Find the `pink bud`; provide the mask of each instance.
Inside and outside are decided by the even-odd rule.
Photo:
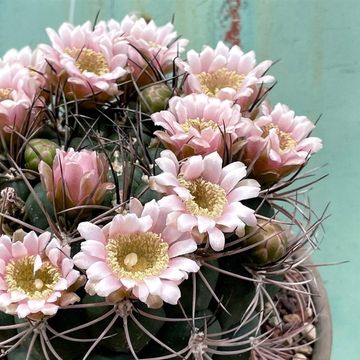
[[[114,188],[114,184],[107,182],[108,163],[104,154],[99,154],[94,151],[84,150],[78,152],[70,147],[69,151],[57,150],[52,168],[42,160],[39,165],[39,171],[42,183],[47,193],[49,200],[54,202],[56,210],[59,211],[82,205],[92,205],[101,204],[107,192]]]

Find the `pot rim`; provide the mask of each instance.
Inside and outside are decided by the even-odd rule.
[[[313,294],[315,294],[313,297],[314,304],[317,311],[317,321],[316,325],[317,335],[317,339],[314,345],[312,357],[312,360],[331,360],[332,338],[332,325],[331,312],[330,305],[326,289],[324,283],[318,270],[316,266],[312,269],[313,279],[310,286]]]

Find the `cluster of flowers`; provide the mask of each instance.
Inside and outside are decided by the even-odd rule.
[[[78,224],[78,231],[82,238],[81,250],[71,258],[69,243],[61,241],[47,231],[38,236],[34,231],[20,237],[0,236],[0,309],[8,314],[36,318],[55,314],[59,308],[81,300],[75,292],[84,283],[87,294],[105,297],[112,304],[125,298],[138,299],[153,308],[161,307],[163,302],[176,304],[181,296],[179,285],[202,266],[195,255],[198,248],[210,252],[222,252],[228,235],[244,236],[247,226],[255,227],[257,223],[256,211],[242,204],[244,200],[258,197],[261,190],[273,185],[305,164],[311,155],[321,148],[321,139],[309,136],[315,125],[305,116],[298,116],[285,105],[279,103],[273,107],[263,98],[274,78],[267,73],[272,63],[268,60],[256,65],[254,52],[245,53],[237,46],[229,47],[220,41],[214,49],[207,46],[199,53],[190,49],[185,60],[179,59],[188,41],[177,37],[171,24],[159,27],[153,22],[128,16],[120,23],[113,20],[98,23],[94,28],[89,22],[76,27],[65,22],[58,31],[47,29],[51,45],[40,44],[35,51],[25,48],[20,51],[11,50],[0,61],[0,136],[8,144],[16,136],[26,136],[42,126],[42,109],[47,107],[56,89],[61,88],[67,100],[82,101],[87,110],[124,95],[133,84],[145,89],[154,86],[153,76],[164,76],[159,85],[166,87],[167,75],[175,66],[182,81],[175,93],[169,94],[167,104],[161,111],[149,113],[156,130],[154,134],[157,145],[165,148],[155,160],[156,173],[148,179],[149,187],[162,196],[143,204],[133,197],[124,209],[103,226],[96,225],[89,219]],[[108,179],[109,162],[104,154],[89,150],[70,150],[55,149],[52,160],[39,162],[38,171],[49,200],[59,212],[79,206],[100,205],[108,193],[114,190],[114,183]],[[86,271],[86,277],[75,268]]]

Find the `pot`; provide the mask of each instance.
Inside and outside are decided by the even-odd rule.
[[[326,290],[323,283],[322,279],[318,270],[314,267],[313,271],[314,278],[314,282],[312,282],[311,287],[314,294],[318,294],[318,296],[314,296],[313,300],[318,313],[318,318],[316,326],[317,332],[317,340],[314,345],[312,360],[331,360],[332,336],[332,326],[330,306]]]

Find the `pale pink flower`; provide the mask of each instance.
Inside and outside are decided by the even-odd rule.
[[[172,304],[176,304],[181,295],[178,285],[188,277],[188,273],[199,271],[199,266],[194,261],[184,255],[191,253],[197,249],[197,245],[188,233],[181,233],[174,228],[166,225],[166,214],[154,200],[148,203],[143,208],[139,201],[134,199],[130,205],[130,212],[125,215],[116,215],[113,220],[102,228],[89,222],[80,223],[78,229],[81,235],[86,240],[81,245],[81,250],[74,258],[74,262],[79,268],[86,269],[88,281],[84,289],[91,295],[95,294],[105,297],[121,299],[125,297],[137,298],[151,307],[160,307],[163,301]]]
[[[129,66],[137,80],[140,76],[143,81],[147,76],[148,80],[156,77],[156,72],[165,73],[171,69],[174,61],[184,49],[188,42],[186,39],[178,38],[177,34],[174,30],[174,27],[170,22],[163,26],[157,26],[153,20],[148,22],[143,18],[138,18],[135,16],[126,16],[120,24],[114,20],[109,20],[108,25],[110,31],[114,31],[124,35],[131,45],[129,48]]]
[[[27,128],[34,126],[35,119],[35,115],[33,111],[29,111],[35,104],[35,99],[38,89],[29,75],[29,70],[18,63],[7,64],[0,67],[0,132],[6,139],[10,139],[10,133],[15,130],[24,134]]]
[[[71,288],[79,278],[79,272],[73,269],[73,262],[70,257],[70,245],[62,246],[59,240],[51,237],[50,233],[46,232],[38,236],[33,232],[26,234],[23,240],[14,242],[6,235],[0,236],[0,310],[10,314],[16,315],[21,318],[37,314],[44,315],[54,315],[61,306],[66,306],[80,300]]]
[[[236,45],[230,48],[226,46],[223,42],[219,42],[215,49],[208,46],[205,47],[200,54],[194,50],[190,50],[187,54],[187,62],[179,60],[178,65],[187,73],[184,89],[186,93],[204,93],[210,96],[236,101],[243,106],[256,89],[256,85],[273,81],[273,77],[265,74],[273,62],[267,60],[256,65],[255,53],[252,51],[245,53]]]
[[[42,89],[48,88],[47,87],[46,70],[47,66],[47,62],[45,61],[44,54],[38,49],[32,50],[28,45],[20,50],[12,49],[6,52],[0,60],[0,66],[2,67],[8,65],[17,64],[29,70],[28,72],[28,76],[30,79],[23,90],[29,94],[30,98],[34,96],[35,92],[38,92]],[[27,90],[25,89],[30,86],[31,88]]]
[[[114,184],[107,182],[108,162],[104,154],[99,154],[95,151],[83,150],[79,151],[75,151],[71,148],[67,151],[57,149],[52,167],[42,160],[39,165],[39,171],[42,183],[47,193],[49,200],[53,202],[57,211],[59,211],[81,205],[88,205],[101,204],[107,192],[114,188]]]
[[[249,131],[244,150],[242,159],[246,164],[250,164],[256,159],[252,169],[252,175],[260,182],[264,184],[270,184],[275,182],[297,169],[308,160],[311,154],[315,153],[322,148],[322,144],[321,139],[314,137],[308,137],[310,133],[316,126],[305,116],[296,116],[294,112],[285,105],[278,103],[273,109],[265,102],[261,105],[259,117],[254,120],[254,127]]]
[[[155,134],[164,144],[168,148],[174,152],[180,158],[199,154],[204,155],[216,151],[223,155],[226,147],[230,148],[232,143],[239,137],[243,136],[247,133],[247,129],[252,126],[251,120],[241,117],[240,107],[228,101],[222,101],[216,98],[209,97],[203,94],[193,94],[183,97],[174,97],[169,100],[169,106],[168,110],[154,113],[151,117],[155,124],[164,128],[165,131],[156,131]]]
[[[118,36],[114,37],[109,35],[104,26],[98,26],[93,30],[90,21],[84,24],[76,27],[68,23],[63,23],[57,32],[48,27],[47,32],[53,46],[42,44],[40,47],[44,53],[46,59],[51,65],[52,69],[56,71],[57,77],[66,81],[65,91],[69,97],[83,98],[98,95],[98,97],[103,97],[116,95],[119,93],[117,81],[127,74],[126,68],[127,62],[128,43],[122,38]]]
[[[176,226],[179,231],[194,231],[207,236],[211,247],[216,251],[223,250],[225,242],[224,234],[233,232],[242,233],[246,225],[254,226],[256,222],[254,211],[242,204],[241,200],[257,197],[260,189],[259,184],[253,179],[244,179],[246,175],[246,166],[240,162],[234,162],[222,168],[222,160],[219,154],[215,152],[205,156],[193,156],[179,163],[174,153],[166,149],[155,162],[163,172],[156,176],[150,178],[150,186],[156,191],[168,195],[159,200],[159,205],[169,210],[168,223]]]

